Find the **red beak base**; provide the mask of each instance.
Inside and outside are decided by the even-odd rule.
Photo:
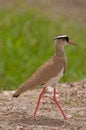
[[[70,39],[68,42],[68,43],[73,45],[77,45],[71,41]]]

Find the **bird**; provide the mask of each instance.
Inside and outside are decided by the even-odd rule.
[[[36,87],[42,86],[42,89],[39,95],[38,99],[34,113],[34,119],[36,119],[36,116],[40,102],[44,94],[45,93],[50,90],[48,88],[50,85],[53,89],[53,99],[57,107],[58,107],[62,114],[64,119],[65,119],[66,121],[67,117],[64,112],[62,108],[61,107],[61,106],[57,100],[56,93],[56,89],[58,82],[65,73],[67,68],[67,60],[64,47],[69,44],[73,45],[77,45],[72,41],[71,41],[67,35],[59,35],[54,38],[55,48],[55,54],[43,64],[36,70],[37,71],[33,73],[32,76],[21,85],[20,86],[17,91],[13,94],[13,97],[17,97],[23,93],[24,92],[28,90],[33,90],[38,88]]]

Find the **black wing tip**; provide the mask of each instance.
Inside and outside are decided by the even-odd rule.
[[[19,95],[20,94],[15,94],[14,92],[13,97],[18,97]]]

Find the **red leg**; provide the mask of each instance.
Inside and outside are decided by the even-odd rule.
[[[61,112],[65,120],[67,119],[66,115],[64,113],[59,103],[56,98],[56,88],[54,88],[54,94],[53,99]]]
[[[36,113],[37,113],[40,102],[41,99],[43,95],[46,90],[46,86],[44,86],[40,94],[39,95],[38,100],[34,114],[34,119],[36,119]]]

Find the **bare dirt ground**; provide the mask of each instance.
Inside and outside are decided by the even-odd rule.
[[[0,130],[86,130],[86,79],[80,82],[69,83],[61,84],[59,85],[58,90],[59,95],[58,99],[67,116],[68,116],[68,120],[64,120],[59,110],[55,105],[52,99],[51,97],[51,99],[47,97],[42,99],[41,104],[39,110],[37,114],[37,119],[35,120],[33,119],[33,115],[37,100],[40,89],[26,92],[19,97],[18,98],[14,98],[12,97],[13,91],[2,91],[0,94]]]

